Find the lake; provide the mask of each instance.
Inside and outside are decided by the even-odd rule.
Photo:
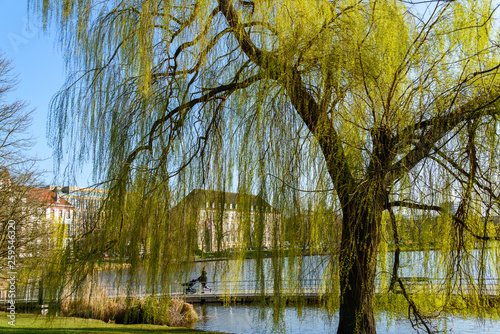
[[[336,317],[331,318],[324,310],[316,307],[305,307],[300,317],[296,309],[292,307],[285,307],[283,321],[280,328],[273,328],[272,321],[272,308],[263,309],[255,306],[245,305],[240,305],[228,307],[208,305],[196,305],[195,309],[200,319],[194,328],[202,330],[219,331],[238,334],[254,334],[281,333],[279,329],[284,329],[286,334],[317,334],[336,333],[337,321]],[[448,333],[465,334],[476,334],[481,333],[500,334],[500,321],[486,320],[482,322],[455,317],[441,320],[438,324],[440,329],[447,329]],[[379,314],[377,320],[377,334],[386,334],[416,333],[407,319],[391,320],[383,314]]]
[[[335,316],[329,316],[323,309],[316,307],[305,307],[300,314],[294,307],[285,307],[282,323],[273,326],[271,308],[261,308],[250,305],[240,305],[228,307],[209,305],[201,306],[196,304],[195,308],[199,316],[199,320],[195,327],[197,329],[247,334],[277,333],[285,331],[285,333],[335,333],[337,325],[337,320]],[[256,260],[247,259],[240,261],[222,261],[200,262],[194,263],[192,267],[181,273],[176,274],[178,282],[185,282],[199,276],[203,267],[207,268],[209,284],[221,291],[220,283],[226,280],[244,282],[249,282],[250,287],[254,286],[256,271],[258,267]],[[421,252],[414,251],[401,253],[400,276],[416,277],[420,276],[429,277],[433,284],[440,284],[447,275],[444,257],[440,251]],[[307,256],[298,261],[285,258],[280,264],[283,268],[282,272],[284,277],[292,271],[306,282],[319,282],[328,265],[329,260],[328,256]],[[444,318],[436,324],[439,329],[445,329],[450,333],[469,333],[473,334],[484,333],[495,333],[500,334],[500,320],[486,320],[482,322],[472,319],[466,319],[456,316]],[[473,266],[482,255],[481,251],[475,250],[470,253],[471,272],[473,277],[479,277],[497,286],[500,258],[497,249],[486,250],[487,261],[485,267]],[[398,319],[391,318],[380,312],[377,316],[377,330],[378,334],[415,333],[407,317],[403,315]],[[387,253],[385,259],[378,259],[379,273],[377,279],[380,284],[387,283],[387,278],[382,281],[383,274],[391,273],[393,253]],[[270,259],[263,259],[260,265],[261,270],[267,282],[271,281],[275,272],[272,268],[277,265]],[[140,275],[139,281],[145,281],[144,274]],[[299,271],[294,271],[296,267],[300,267]]]

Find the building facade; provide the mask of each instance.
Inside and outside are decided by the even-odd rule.
[[[96,188],[74,187],[64,186],[66,187],[54,186],[49,186],[49,189],[57,194],[62,198],[63,198],[74,207],[74,231],[75,235],[79,235],[82,233],[89,231],[94,228],[97,223],[98,216],[103,204],[103,202],[107,195],[107,190]]]
[[[196,241],[198,249],[204,252],[212,252],[220,250],[226,250],[244,248],[253,249],[262,246],[267,248],[273,246],[274,236],[279,234],[280,213],[260,197],[253,195],[195,189],[186,196],[177,206],[172,209],[171,219],[175,219],[186,225],[192,226],[196,231]]]
[[[40,218],[53,225],[59,227],[64,226],[64,235],[67,243],[73,239],[75,235],[74,213],[76,208],[56,192],[49,189],[35,188],[30,191],[30,200],[37,203],[43,212]]]

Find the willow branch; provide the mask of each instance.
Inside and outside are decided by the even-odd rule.
[[[173,109],[165,115],[154,122],[147,137],[147,144],[144,144],[137,147],[129,154],[125,162],[122,174],[127,174],[133,162],[140,152],[148,150],[152,153],[154,141],[156,137],[156,133],[162,124],[170,120],[176,115],[191,109],[199,103],[205,103],[215,98],[222,93],[230,94],[236,90],[244,88],[264,78],[263,74],[257,74],[241,82],[236,82],[221,86],[211,89],[205,94]],[[227,95],[226,97],[223,99],[227,99]]]
[[[401,201],[395,201],[388,203],[385,207],[385,209],[389,209],[393,207],[403,207],[422,210],[436,211],[441,213],[449,211],[439,206],[430,205]],[[500,240],[500,237],[483,235],[480,235],[476,233],[468,226],[464,220],[460,218],[456,215],[450,215],[453,221],[463,227],[467,231],[475,238],[480,240],[489,241],[496,241]]]
[[[321,111],[320,107],[304,86],[299,71],[295,68],[278,59],[270,53],[257,48],[244,28],[237,13],[230,0],[219,0],[219,7],[233,31],[234,36],[238,42],[242,50],[250,60],[260,67],[267,75],[271,79],[278,81],[285,88],[293,106],[311,132],[317,137],[326,161],[333,182],[342,202],[347,203],[349,196],[348,190],[356,188],[356,183],[348,165],[347,160],[339,135],[328,118],[327,113]]]
[[[399,279],[398,271],[400,262],[400,244],[397,224],[395,215],[392,209],[393,208],[389,208],[389,212],[393,231],[393,237],[395,244],[394,261],[393,266],[393,270],[390,285],[388,290],[393,292],[395,284]]]
[[[398,141],[405,142],[410,138],[416,138],[414,132],[419,130],[426,131],[419,135],[419,141],[412,150],[390,168],[393,172],[392,178],[396,179],[415,167],[422,159],[428,156],[434,145],[459,124],[471,120],[498,113],[497,109],[492,107],[494,103],[500,99],[500,94],[494,98],[486,102],[482,102],[483,99],[477,99],[473,100],[452,112],[444,115],[435,117],[421,122],[412,127],[404,130],[403,135],[395,138],[393,144]],[[404,138],[404,133],[408,134],[409,138]],[[479,101],[480,106],[476,107]]]
[[[428,326],[422,315],[420,313],[416,305],[410,297],[406,290],[402,281],[399,277],[397,280],[400,287],[403,295],[409,304],[409,310],[411,310],[416,319],[418,319],[424,326],[427,332],[427,333],[432,334],[433,332]],[[414,327],[417,325],[412,322],[412,326]],[[411,317],[410,320],[411,322]]]

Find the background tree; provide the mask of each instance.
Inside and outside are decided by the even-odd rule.
[[[323,278],[328,282],[324,305],[339,312],[339,333],[375,333],[374,304],[378,253],[382,252],[380,266],[390,266],[385,255],[389,245],[394,248],[390,277],[388,304],[397,302],[396,284],[401,288],[415,325],[432,331],[420,307],[429,301],[424,296],[410,295],[400,275],[400,249],[408,240],[398,217],[423,214],[435,219],[432,227],[441,231],[439,260],[446,266],[439,274],[444,278],[441,310],[450,310],[457,283],[487,269],[489,256],[474,257],[473,248],[497,241],[490,217],[497,214],[498,130],[498,47],[496,43],[495,11],[491,1],[430,1],[415,4],[410,1],[309,1],[301,0],[259,1],[205,0],[175,1],[31,1],[33,8],[44,20],[58,25],[72,71],[66,87],[53,99],[50,130],[58,154],[62,157],[64,139],[83,143],[68,154],[77,164],[91,155],[97,178],[108,180],[110,189],[105,226],[100,233],[107,239],[125,248],[125,231],[135,229],[134,211],[142,223],[168,208],[195,186],[257,193],[271,201],[286,217],[300,216],[305,207],[335,221],[335,212],[342,216],[341,242],[334,242],[335,233],[321,234],[324,219],[312,219],[308,227],[311,246],[327,242],[332,256]],[[140,200],[159,207],[146,213],[127,209],[127,195],[139,189]],[[156,223],[166,244],[184,228],[165,218]],[[283,269],[293,279],[297,273],[274,260],[275,291],[280,291]],[[469,310],[484,307],[483,289],[472,289],[477,292],[465,301]],[[167,248],[152,249],[158,262],[169,256]],[[452,201],[458,204],[456,212],[440,204]],[[274,228],[276,237],[288,229]],[[303,245],[301,235],[291,245]],[[475,280],[468,280],[468,287],[473,288]],[[142,231],[152,237],[155,231]]]
[[[45,222],[40,219],[45,213],[39,203],[31,199],[31,191],[33,187],[39,186],[39,174],[35,167],[35,160],[26,156],[25,151],[31,147],[32,141],[27,132],[31,123],[31,112],[27,110],[27,106],[25,102],[10,99],[9,94],[14,90],[17,80],[16,76],[12,74],[10,63],[0,52],[0,262],[3,269],[1,275],[5,277],[10,264],[15,263],[16,271],[30,267],[33,258],[38,258],[44,256],[48,250],[46,246],[51,233]],[[15,228],[15,238],[10,240],[8,231]],[[9,229],[8,221],[12,223]],[[15,245],[15,250],[10,246]]]

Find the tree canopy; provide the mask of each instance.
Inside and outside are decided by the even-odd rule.
[[[41,221],[36,219],[41,217],[40,208],[40,203],[31,199],[32,188],[40,185],[40,174],[35,167],[36,159],[27,156],[26,151],[33,145],[33,138],[29,135],[28,130],[31,123],[31,112],[24,101],[12,98],[12,94],[17,84],[17,77],[14,73],[10,62],[0,51],[0,264],[2,268],[0,276],[6,279],[10,277],[9,272],[15,271],[19,268],[20,274],[19,280],[22,281],[21,271],[30,271],[37,267],[36,261],[32,261],[34,256],[47,253],[46,242],[49,236],[49,231]]]
[[[407,293],[400,273],[401,249],[416,240],[427,254],[438,243],[444,269],[440,273],[445,293],[438,310],[453,310],[456,282],[486,273],[489,261],[497,258],[498,227],[494,218],[498,216],[498,74],[499,65],[495,6],[491,1],[446,1],[344,0],[340,1],[270,0],[73,1],[31,0],[30,5],[47,26],[57,25],[70,73],[67,84],[51,102],[50,133],[58,158],[67,153],[76,166],[89,159],[94,163],[96,180],[105,180],[110,190],[104,222],[97,232],[108,247],[133,248],[143,240],[150,246],[150,278],[170,259],[187,259],[190,255],[180,240],[191,229],[169,218],[168,210],[194,187],[260,194],[282,213],[281,225],[273,230],[275,243],[304,244],[304,233],[286,233],[297,226],[294,216],[311,215],[306,243],[329,251],[330,264],[323,277],[327,283],[325,305],[339,312],[339,333],[375,333],[375,283],[386,272],[390,306],[400,300],[395,292],[398,284],[415,324],[431,331],[421,307],[429,300]],[[485,310],[482,288],[472,297],[465,299],[469,309]],[[483,250],[482,256],[476,256],[477,247]]]

